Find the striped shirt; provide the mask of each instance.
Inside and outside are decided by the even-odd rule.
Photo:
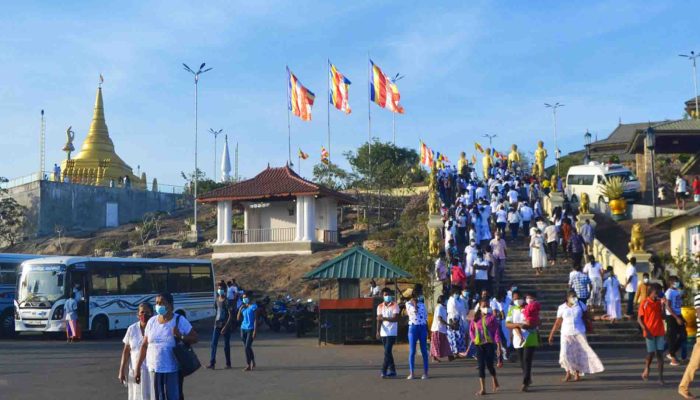
[[[697,329],[696,337],[700,337],[700,314],[696,313],[696,324],[698,331]],[[696,309],[700,307],[700,293],[699,293],[695,295],[694,300],[694,306]]]

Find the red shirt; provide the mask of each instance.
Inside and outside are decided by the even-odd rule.
[[[696,179],[696,180],[693,181],[692,186],[694,194],[698,195],[699,193],[700,195],[700,181]]]
[[[664,321],[663,317],[661,300],[654,301],[650,298],[646,298],[639,308],[638,314],[652,337],[663,336],[665,335]]]

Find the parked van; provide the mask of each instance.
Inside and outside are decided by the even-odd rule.
[[[591,202],[591,206],[597,205],[598,210],[604,210],[609,200],[601,194],[601,185],[605,184],[607,180],[613,177],[619,177],[623,179],[624,189],[623,197],[628,200],[635,201],[641,197],[641,186],[637,178],[631,170],[624,166],[619,164],[603,164],[593,161],[588,164],[570,167],[567,174],[565,193],[572,202],[578,203],[582,193],[587,193]]]

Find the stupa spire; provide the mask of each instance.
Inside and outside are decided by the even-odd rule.
[[[221,178],[221,182],[226,182],[230,181],[231,164],[230,160],[228,144],[227,135],[225,135],[225,142],[222,156],[221,173],[222,171]]]

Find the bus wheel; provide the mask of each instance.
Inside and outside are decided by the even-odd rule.
[[[93,322],[93,327],[92,332],[94,338],[100,340],[108,338],[109,331],[108,322],[105,316],[97,316]]]
[[[15,337],[16,335],[14,321],[14,315],[12,311],[4,312],[0,318],[0,334],[5,337]]]

